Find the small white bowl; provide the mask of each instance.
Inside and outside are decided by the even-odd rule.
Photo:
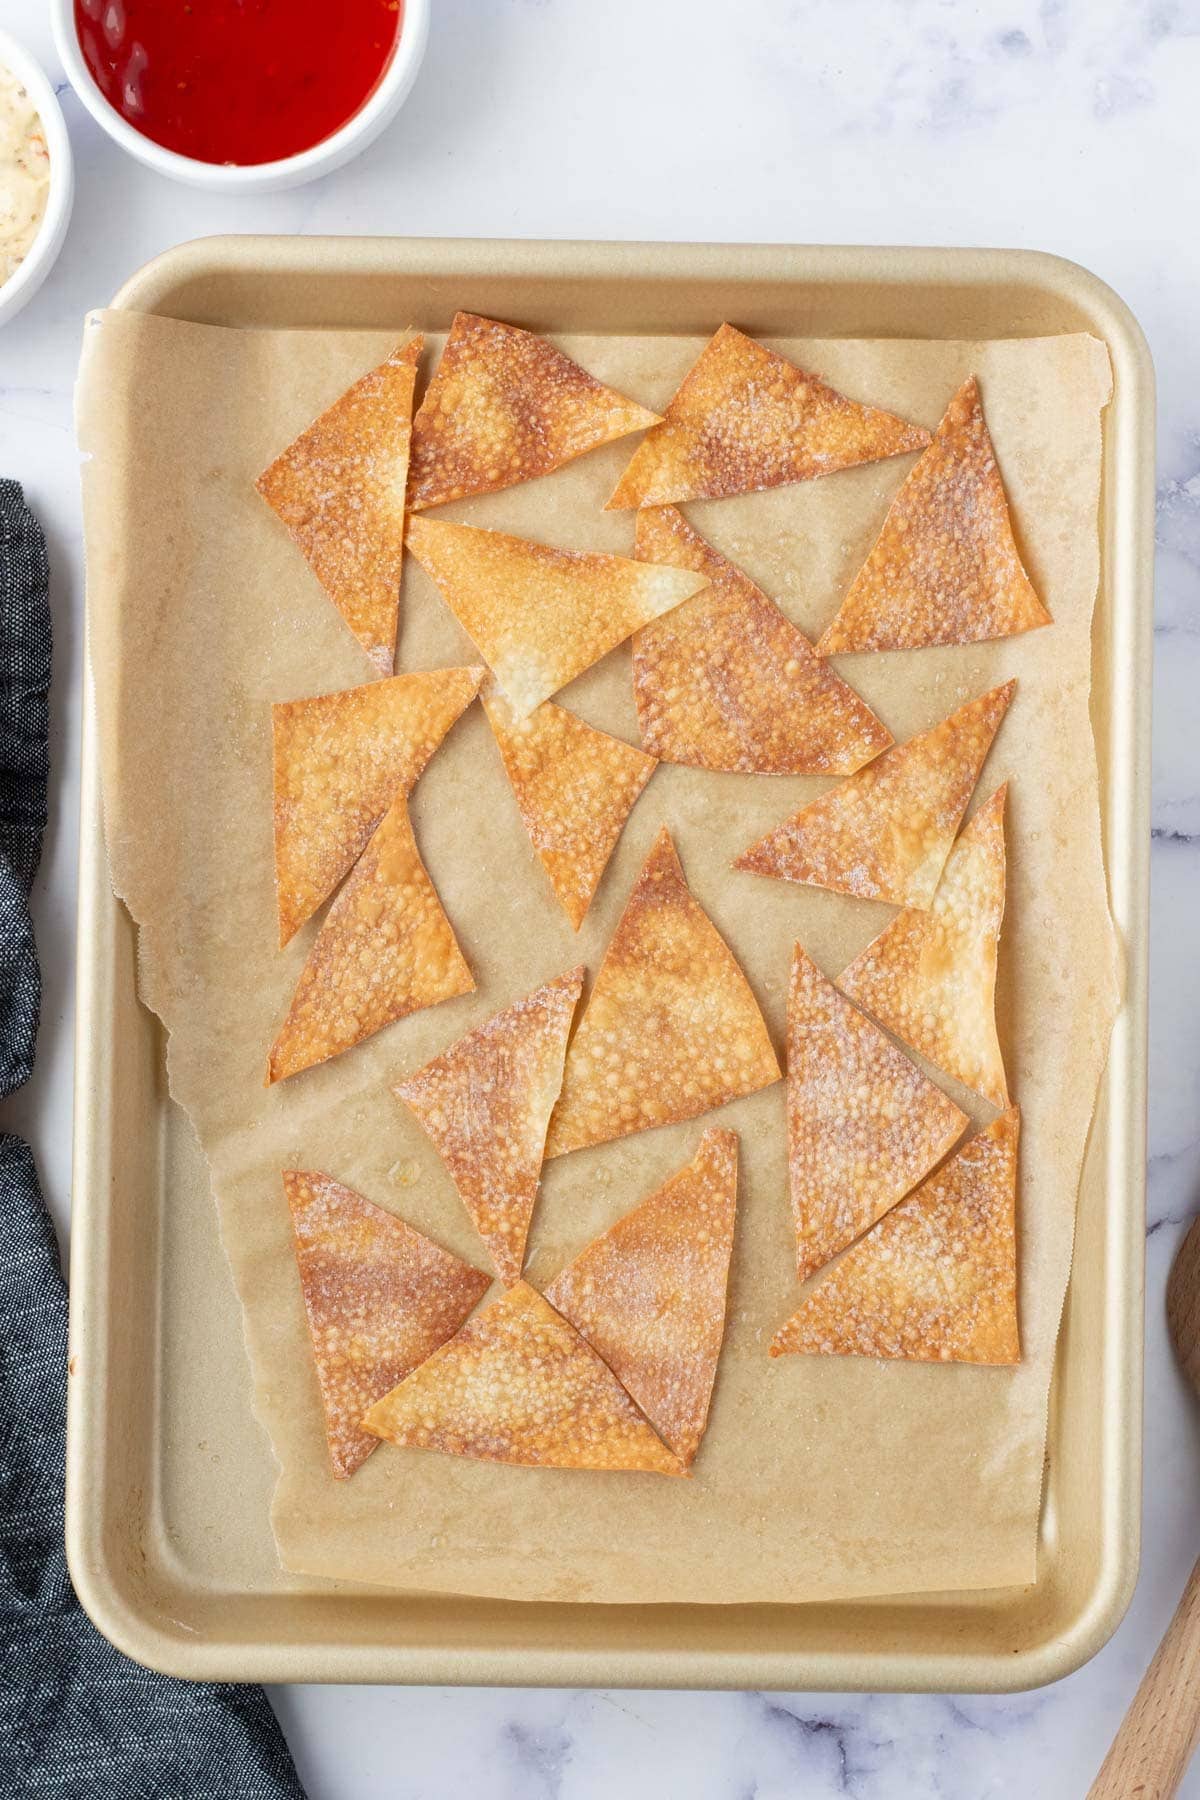
[[[39,288],[59,254],[68,227],[74,195],[73,162],[65,120],[50,81],[30,55],[4,31],[0,30],[0,62],[24,85],[37,110],[45,134],[50,163],[50,182],[46,208],[32,246],[14,274],[0,286],[0,325],[19,312]]]
[[[394,53],[376,89],[358,111],[337,131],[309,149],[289,157],[261,164],[233,165],[207,163],[164,148],[130,125],[108,101],[89,72],[77,35],[73,0],[50,0],[55,41],[63,66],[76,95],[106,133],[143,164],[173,179],[198,187],[229,193],[278,191],[306,183],[346,163],[369,145],[397,113],[413,85],[425,51],[429,26],[429,0],[405,0],[400,34]]]

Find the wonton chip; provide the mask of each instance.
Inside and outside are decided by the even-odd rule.
[[[712,1129],[703,1134],[696,1156],[646,1200],[585,1249],[548,1287],[546,1298],[583,1335],[625,1387],[662,1438],[687,1467],[692,1463],[704,1434],[725,1328],[726,1294],[735,1223],[738,1141],[733,1131]]]
[[[593,727],[551,702],[544,702],[525,719],[516,720],[506,699],[494,689],[483,701],[528,836],[573,927],[578,931],[628,816],[655,767],[657,759]]]
[[[659,567],[607,554],[561,550],[495,531],[418,518],[409,521],[407,543],[495,674],[496,680],[520,720],[640,627],[700,591],[706,580],[674,567]]]
[[[659,416],[599,382],[544,338],[517,327],[461,311],[455,315],[439,364],[414,420],[409,482],[409,506],[415,511],[474,494],[495,491],[547,473],[609,441],[659,423]]]
[[[878,539],[816,649],[821,656],[856,651],[880,651],[991,640],[1025,632],[1052,622],[1023,568],[1014,540],[1008,503],[980,402],[976,380],[972,376],[955,395],[930,446],[906,478],[891,506]]]
[[[772,1356],[799,1353],[1010,1365],[1019,1361],[1015,1211],[1019,1114],[1016,1108],[1006,1111],[852,1246],[779,1331],[770,1348]]]
[[[282,1176],[292,1219],[295,1252],[325,1417],[329,1451],[335,1477],[349,1478],[379,1443],[361,1428],[362,1414],[456,1332],[490,1284],[489,1278],[355,1191],[321,1173],[288,1169]]]
[[[296,988],[287,1019],[269,1053],[267,1082],[274,1083],[344,1052],[388,1024],[422,1008],[474,989],[474,982],[416,846],[404,796],[392,804],[334,902],[314,942]]]
[[[725,497],[789,484],[926,447],[930,433],[875,407],[855,402],[726,323],[709,342],[670,401],[661,424],[654,426],[636,451],[607,505],[607,510]]]
[[[885,1034],[845,999],[797,944],[794,952],[788,1006],[787,1101],[789,1184],[797,1244],[798,1278],[803,1280],[867,1229],[916,1186],[955,1144],[970,1121]]]
[[[395,1444],[526,1466],[686,1474],[685,1468],[660,1440],[610,1370],[575,1329],[523,1281],[496,1299],[367,1413],[363,1423],[369,1431]]]
[[[340,692],[273,705],[275,863],[281,948],[313,913],[353,864],[395,797],[408,793],[445,736],[475,695],[485,672],[482,668],[451,668],[400,675]]]
[[[529,1225],[536,1198],[549,1118],[559,1094],[570,1026],[582,988],[584,972],[582,966],[547,983],[472,1030],[413,1075],[396,1085],[393,1092],[410,1108],[442,1158],[503,1282],[511,1286],[520,1280]]]
[[[404,538],[405,499],[416,369],[423,342],[418,336],[357,382],[281,453],[258,478],[256,488],[286,526],[321,584],[379,673],[389,674],[394,659]]]
[[[928,908],[985,759],[1017,684],[1013,680],[961,707],[935,727],[891,749],[839,787],[817,798],[736,858],[735,868],[904,906]]]
[[[977,811],[952,848],[930,909],[902,911],[839,976],[839,987],[887,1028],[939,1068],[1002,1108],[1008,1104],[1004,1067],[996,1030],[994,1002],[999,938],[1005,903],[1004,786]]]
[[[704,575],[712,586],[638,632],[633,641],[634,692],[644,745],[663,760],[717,771],[849,774],[889,745],[893,738],[862,699],[816,655],[808,640],[749,578],[694,531],[675,507],[647,507],[636,515],[636,554],[649,562],[677,564]]]
[[[561,1096],[551,1120],[546,1153],[549,1158],[663,1124],[680,1122],[777,1081],[781,1075],[760,1009],[734,955],[688,888],[668,831],[663,827],[646,859],[609,945],[568,1055]]]

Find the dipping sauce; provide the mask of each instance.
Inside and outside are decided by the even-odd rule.
[[[211,164],[254,165],[281,159],[313,147],[349,121],[371,95],[391,59],[402,24],[402,0],[75,0],[76,29],[87,67],[113,108],[142,134],[168,149]]]
[[[33,245],[45,213],[50,183],[50,160],[40,118],[24,86],[12,72],[0,64],[0,286],[9,281]]]

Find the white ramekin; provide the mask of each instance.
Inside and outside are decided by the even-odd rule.
[[[390,62],[378,86],[361,108],[336,132],[308,150],[269,163],[233,166],[207,163],[164,148],[131,126],[110,104],[87,69],[76,31],[73,0],[50,0],[55,40],[63,66],[76,95],[107,134],[142,163],[166,176],[197,187],[226,192],[266,192],[301,185],[346,163],[373,141],[396,114],[413,85],[425,51],[429,26],[429,0],[405,0],[400,36]]]
[[[0,62],[20,80],[33,100],[45,133],[50,162],[50,184],[46,208],[33,244],[13,276],[0,286],[0,324],[15,316],[39,288],[59,254],[69,223],[74,191],[73,161],[64,117],[50,81],[32,57],[8,34],[0,29]]]

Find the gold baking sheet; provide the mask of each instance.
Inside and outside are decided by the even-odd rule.
[[[559,1255],[566,1255],[603,1223],[643,1193],[650,1180],[655,1178],[655,1169],[673,1165],[686,1151],[666,1147],[671,1134],[661,1134],[662,1152],[660,1152],[660,1161],[656,1162],[649,1152],[653,1139],[631,1139],[626,1147],[615,1147],[615,1151],[607,1155],[613,1167],[613,1184],[617,1183],[624,1152],[639,1148],[639,1157],[637,1157],[637,1175],[631,1175],[631,1181],[640,1181],[644,1175],[644,1186],[640,1186],[639,1192],[628,1192],[621,1193],[618,1198],[611,1195],[601,1196],[598,1183],[588,1182],[587,1175],[583,1174],[583,1165],[585,1165],[585,1157],[572,1157],[572,1159],[565,1159],[560,1166],[564,1177],[570,1174],[570,1165],[579,1165],[579,1175],[575,1178],[577,1187],[580,1182],[587,1190],[581,1202],[577,1194],[570,1193],[570,1184],[564,1178],[559,1191],[554,1190],[554,1183],[547,1184],[547,1201],[543,1204],[542,1219],[538,1225],[538,1255],[540,1260],[534,1264],[534,1273],[542,1276],[551,1272]],[[738,939],[738,923],[732,922],[721,913],[721,898],[720,898],[720,882],[718,882],[718,875],[720,875],[720,857],[715,857],[709,861],[709,851],[707,851],[707,844],[705,844],[705,834],[691,817],[685,814],[685,826],[680,826],[680,844],[686,865],[696,890],[711,907],[712,913],[729,933],[755,978],[776,1031],[779,1028],[779,1003],[783,989],[781,983],[775,983],[775,995],[770,992],[770,970],[756,967],[756,955],[753,950]],[[665,815],[648,809],[656,788],[662,785],[662,794],[664,794],[664,806],[672,805],[666,790],[667,779],[676,778],[676,776],[684,776],[684,779],[694,779],[677,769],[659,774],[631,823],[630,833],[626,833],[626,842],[623,845],[617,864],[615,864],[604,886],[604,903],[609,913],[601,914],[601,919],[591,923],[597,938],[591,944],[585,931],[585,938],[583,938],[583,953],[592,966],[596,963],[597,951],[602,947],[644,845],[634,836],[639,829],[648,834],[660,815],[672,816],[668,809]],[[792,891],[792,889],[783,889],[784,900],[786,900],[786,917],[774,923],[780,923],[785,941],[796,930],[826,962],[826,967],[837,968],[840,959],[840,928],[831,918],[822,918],[820,908],[830,897],[824,895],[808,895],[808,893],[801,893],[801,891]],[[811,630],[823,622],[820,616],[805,616],[803,608],[808,585],[804,592],[789,592],[767,562],[755,562],[746,542],[733,536],[723,536],[710,516],[720,510],[718,508],[694,509],[694,517],[701,527],[707,530],[729,553],[737,554],[765,584],[783,592],[784,605],[788,605],[788,610]],[[951,692],[945,706],[942,703],[945,696],[938,688],[923,696],[927,701],[928,710],[906,719],[898,702],[890,707],[882,696],[882,689],[874,688],[860,673],[860,667],[846,663],[847,672],[889,719],[889,723],[900,737],[954,705],[955,697],[957,697],[957,688]],[[721,806],[736,808],[736,829],[739,833],[739,842],[752,835],[752,832],[759,830],[759,818],[770,824],[770,819],[783,814],[783,810],[786,810],[786,806],[795,804],[795,798],[805,789],[796,783],[774,783],[774,781],[754,781],[754,787],[765,787],[779,794],[779,799],[772,798],[765,812],[756,812],[744,799],[721,801]],[[468,904],[469,897],[455,890],[455,877],[446,873],[446,869],[435,866],[435,859],[439,853],[434,850],[434,841],[430,841],[430,844],[426,844],[426,853],[430,855],[430,865],[439,881],[449,908],[470,951],[470,936],[472,935],[468,926],[468,913],[470,913],[470,904]],[[609,679],[608,669],[591,679],[596,689],[593,694],[588,691],[588,684],[582,684],[576,693],[572,693],[572,702],[579,704],[579,709],[596,718],[597,722],[604,722],[604,724],[621,724],[621,720],[617,720],[611,711],[608,711],[608,703],[603,691],[604,680]],[[855,367],[855,359],[865,355],[871,355],[869,347],[862,346],[862,344],[855,344],[855,346],[846,346],[847,365],[820,359],[816,352],[809,357],[823,372],[850,388],[853,391],[853,367]],[[936,423],[937,412],[940,410],[943,396],[937,396],[937,400],[932,405],[927,401],[924,406],[913,400],[900,401],[900,393],[886,391],[875,382],[871,391],[873,398],[882,398],[886,402],[904,409],[909,406],[910,413],[926,419],[928,423]],[[864,1575],[862,1568],[846,1568],[846,1559],[842,1559],[842,1566],[838,1566],[837,1555],[835,1555],[835,1566],[833,1566],[830,1579],[839,1584],[846,1580],[848,1586],[841,1591],[867,1591],[867,1584],[874,1584],[874,1591],[880,1591],[878,1573],[871,1573],[871,1575]],[[1003,441],[998,416],[993,416],[993,401],[991,401],[991,389],[988,389],[988,406],[991,420],[1018,515],[1025,525],[1024,513],[1022,513],[1022,498],[1008,461],[1013,441],[1009,441],[1009,451]],[[515,529],[529,529],[533,533],[538,527],[536,520],[516,514],[510,506],[502,511],[484,511],[484,508],[475,509],[469,516],[479,518],[480,522],[506,522],[512,524]],[[754,1179],[748,1184],[743,1206],[745,1206],[745,1217],[743,1217],[743,1247],[748,1242],[756,1244],[756,1242],[766,1242],[766,1228],[763,1228],[761,1238],[756,1238],[756,1186],[754,1186]],[[975,691],[975,686],[982,686],[984,680],[1000,679],[1004,674],[1013,671],[1013,664],[1006,662],[1004,666],[1000,666],[999,673],[990,673],[997,666],[982,661],[977,668],[969,668],[963,671],[963,691]],[[339,680],[357,679],[356,670],[335,670],[335,664],[324,657],[321,658],[329,673],[320,680],[313,680],[310,676],[300,682],[295,688],[286,689],[286,691],[308,691],[316,686],[333,686]],[[495,1004],[501,1004],[511,992],[520,992],[520,986],[532,984],[515,980],[506,994],[489,995],[487,989],[480,985],[480,994],[473,997],[473,1003],[477,1004],[477,1010],[466,1017],[478,1017],[489,1010],[493,1010]],[[1009,979],[1009,986],[1007,986],[1006,1005],[1009,1006],[1009,1022],[1018,1031],[1018,1017],[1020,1017],[1020,983],[1013,985],[1013,981]],[[1020,1064],[1010,1064],[1018,1095],[1024,1102],[1025,1112],[1027,1112],[1027,1127],[1029,1127],[1029,1094],[1024,1090],[1027,1089],[1027,1072]],[[748,1275],[756,1298],[764,1291],[765,1283],[759,1283],[753,1266],[747,1268],[747,1251],[742,1252],[738,1271],[739,1288]],[[596,531],[596,528],[585,535],[576,536],[576,542],[594,542],[594,544],[604,544],[606,541],[611,547],[623,547],[600,533],[612,525],[614,520],[594,520],[594,524],[599,524],[601,531]],[[403,632],[401,632],[401,667],[408,663],[407,648],[405,648],[405,635],[415,612],[412,590],[417,585],[412,580],[408,581],[407,619],[405,619],[405,626],[403,626]],[[617,346],[610,340],[606,346],[597,346],[594,355],[590,355],[590,364],[597,368],[597,373],[606,374],[608,378],[619,378],[619,369],[612,364],[604,365],[596,360],[602,347],[614,352]],[[894,466],[891,471],[885,463],[874,471],[849,475],[849,477],[837,477],[837,482],[858,482],[860,485],[860,475],[870,475],[876,480],[885,471],[891,475],[892,483],[900,478],[900,468]],[[792,1289],[790,1289],[790,1282],[784,1280],[777,1299],[772,1301],[772,1322],[781,1315],[781,1310],[792,1303]],[[369,1177],[369,1163],[361,1163],[352,1170],[336,1168],[338,1174],[349,1175],[349,1179],[358,1179],[363,1184],[363,1188],[367,1188],[367,1192],[372,1192],[371,1177]],[[1036,1494],[1034,1494],[1034,1511],[1027,1522],[1024,1570],[1033,1571],[1033,1515],[1036,1514]],[[797,1370],[806,1370],[808,1373],[814,1365],[801,1363],[764,1364],[766,1377],[773,1377],[779,1370],[791,1370],[797,1368]],[[445,1035],[439,1035],[436,1048],[462,1026],[446,1019],[442,1027],[436,1013],[426,1015],[426,1022],[438,1021]],[[417,1217],[417,1222],[426,1222],[428,1228],[437,1229],[433,1210],[423,1217],[414,1213],[405,1199],[395,1203],[408,1212],[409,1217]],[[489,868],[498,868],[497,858],[487,843],[480,846],[480,862]],[[460,1465],[448,1465],[434,1458],[410,1458],[410,1462],[426,1463],[430,1469],[444,1469],[445,1466],[457,1474]],[[718,1400],[718,1411],[714,1413],[714,1425],[708,1445],[705,1445],[706,1457],[718,1441],[718,1426],[720,1426],[720,1400]],[[733,1114],[738,1114],[739,1108],[730,1109],[730,1122],[739,1125],[739,1129],[747,1130],[748,1137],[756,1132],[754,1121],[747,1123]],[[935,1579],[944,1587],[946,1578],[946,1553],[941,1553],[941,1546],[939,1546],[939,1555],[937,1555],[937,1571]],[[721,1388],[725,1388],[730,1381],[730,1370],[738,1368],[736,1355],[730,1355],[721,1375]],[[986,781],[990,782],[1008,770],[999,761],[1000,746],[991,766]],[[505,498],[503,494],[488,502],[488,508],[493,508],[506,499],[510,501],[521,495],[533,500],[534,490],[527,490],[527,494],[519,490]],[[877,490],[871,498],[874,521],[880,514],[880,508],[882,508],[882,501],[890,490]],[[385,1456],[390,1456],[392,1463],[404,1463],[406,1458],[382,1450],[376,1458],[372,1458],[372,1464],[369,1467],[375,1467],[382,1464]],[[716,783],[718,787],[732,788],[739,783],[739,778],[702,778],[705,783]],[[529,1473],[524,1471],[504,1471],[507,1477],[525,1481],[525,1490],[528,1482],[540,1480],[540,1476],[531,1476]],[[548,527],[542,527],[544,536],[558,536],[562,542],[570,542],[568,530]],[[810,1521],[793,1514],[793,1530],[798,1530],[805,1535],[810,1530]],[[941,1370],[928,1370],[928,1372],[914,1372],[914,1370],[895,1371],[909,1375],[909,1373],[918,1373],[918,1375],[930,1375],[930,1377],[938,1377],[946,1374],[952,1380],[959,1372],[941,1372]],[[1025,547],[1031,553],[1031,563],[1034,565],[1034,574],[1038,574],[1038,554],[1034,554],[1034,545],[1029,540],[1029,531],[1025,531]],[[847,538],[847,545],[841,551],[847,559],[847,563],[853,563],[859,550]],[[893,1401],[890,1408],[880,1408],[880,1421],[886,1430],[890,1419],[896,1410]],[[470,725],[462,727],[462,754],[470,752]],[[455,1242],[452,1229],[452,1219],[448,1218],[441,1231],[443,1238]],[[217,448],[220,436],[212,436],[212,432],[205,432],[205,449]],[[1004,1548],[1001,1548],[1007,1521],[1001,1518],[996,1542],[1000,1546],[1000,1555],[1004,1555]],[[865,936],[869,936],[871,929],[876,929],[877,920],[863,926],[856,941],[864,941]],[[973,364],[988,381],[988,370],[978,355],[973,356]],[[424,822],[420,814],[417,814],[417,830],[434,832],[434,824]],[[1032,1324],[1036,1336],[1036,1307],[1034,1307],[1033,1318],[1025,1319],[1025,1334],[1027,1334],[1027,1341],[1029,1341],[1029,1331]],[[1024,688],[1029,686],[1029,671],[1026,670],[1023,661],[1015,672],[1024,679]],[[1024,904],[1018,895],[1014,897],[1017,910],[1015,915],[1015,929],[1020,927],[1020,910]],[[995,1575],[981,1575],[978,1570],[965,1579],[978,1583],[981,1579],[995,1579]],[[442,1570],[428,1583],[430,1586],[446,1586]],[[883,352],[877,355],[884,355],[892,360],[898,358],[896,346],[888,346]],[[441,659],[461,655],[461,649],[448,646]],[[443,766],[450,770],[450,755],[459,740],[454,741],[443,754],[447,764]],[[692,845],[687,836],[687,824],[696,824],[696,839]],[[770,1173],[764,1162],[759,1173],[762,1183],[770,1181]],[[738,1289],[734,1289],[734,1325],[738,1325]],[[934,347],[931,346],[916,346],[914,347],[914,355],[923,355],[923,353],[930,353]],[[90,554],[92,554],[92,581],[97,580],[94,554],[95,545],[90,542]],[[434,806],[434,790],[430,787],[424,799],[426,806]],[[812,1562],[822,1561],[828,1569],[829,1557],[819,1557],[819,1553],[813,1549]],[[797,1488],[797,1483],[793,1483],[785,1497],[789,1503],[792,1503]],[[1055,593],[1047,587],[1047,598],[1051,599],[1052,608],[1058,612]],[[804,490],[805,492],[831,488],[833,482],[824,482],[824,484],[813,484],[813,490]],[[1027,1255],[1036,1255],[1036,1228],[1033,1234],[1034,1250],[1029,1247],[1029,1242],[1025,1244]],[[574,956],[574,945],[568,941],[565,944],[567,960]],[[635,387],[635,391],[645,391],[648,398],[662,398],[662,394]],[[1000,355],[1003,346],[986,346],[990,355]],[[930,653],[935,660],[937,657],[959,657],[961,653]],[[1043,1368],[1042,1379],[1045,1381],[1045,1372],[1049,1370],[1049,1346],[1045,1352],[1045,1368]],[[813,567],[813,585],[817,585],[817,576],[819,576],[819,562],[809,566]],[[803,1564],[798,1579],[805,1580],[808,1577],[808,1564]],[[425,1197],[425,1174],[421,1174],[418,1185],[422,1195]],[[822,353],[835,353],[837,355],[837,350],[827,344],[820,346]],[[691,355],[692,346],[680,346],[680,356]],[[781,1591],[779,1591],[779,1582],[775,1580],[772,1598],[781,1598]],[[212,580],[210,580],[210,573],[205,580],[209,581],[209,587],[205,587],[205,599],[212,594]],[[991,650],[1013,650],[1015,644],[1007,644],[1007,646],[991,646]],[[647,1597],[642,1583],[637,1590],[637,1599]],[[760,1102],[748,1102],[743,1105],[743,1112],[753,1108]],[[356,1057],[371,1057],[372,1049],[356,1053]],[[770,535],[770,531],[775,528],[767,519],[764,536]],[[823,1575],[817,1570],[817,1586],[811,1590],[820,1593],[819,1583]],[[772,494],[772,497],[759,497],[762,500],[777,502],[781,497]],[[210,457],[208,466],[210,472],[216,468],[216,459]],[[414,1059],[419,1060],[419,1057],[425,1053],[421,1048],[414,1049]],[[594,1160],[603,1162],[604,1152],[594,1152]],[[1036,1296],[1025,1296],[1025,1309],[1029,1310],[1029,1301],[1036,1300]],[[668,347],[660,344],[654,349],[661,356]],[[708,803],[704,817],[712,817],[712,803]],[[383,1571],[385,1579],[397,1579],[392,1571]],[[439,1546],[430,1546],[430,1552],[434,1553],[432,1561],[437,1562],[437,1555],[435,1555]],[[936,346],[936,355],[945,355],[945,346]],[[374,1188],[377,1197],[387,1199],[387,1193]],[[354,373],[354,368],[363,366],[362,358],[346,373]],[[1032,647],[1036,644],[1036,636],[1023,642]],[[434,779],[435,770],[431,770],[425,781],[429,783]],[[903,1543],[904,1522],[900,1521],[900,1542]],[[983,1372],[965,1372],[968,1377],[979,1377]],[[795,351],[795,345],[781,342],[783,349],[793,349]],[[511,857],[511,851],[513,851],[513,841],[507,841],[507,851],[509,851],[509,857]],[[303,406],[306,407],[306,412],[313,410],[313,405],[306,400]],[[560,477],[552,477],[552,481],[561,483],[566,480],[561,474]],[[286,1001],[286,983],[281,987],[282,999]],[[1038,1471],[1033,1471],[1034,1490],[1036,1490],[1036,1481],[1038,1481]],[[146,367],[140,369],[140,378],[146,380]],[[1018,717],[1014,712],[1009,721],[1010,728]],[[167,729],[175,729],[175,722],[167,720]],[[504,796],[502,785],[496,789],[501,800]],[[470,1247],[459,1238],[456,1247]],[[836,1364],[843,1373],[850,1364]],[[348,1070],[354,1058],[347,1058],[344,1063]],[[515,839],[519,849],[524,850],[524,845],[520,839]],[[788,1593],[797,1593],[795,1586],[785,1588]],[[561,1480],[570,1480],[570,1478],[551,1478],[551,1484]],[[1020,819],[1015,819],[1015,830],[1020,830]],[[761,1105],[765,1105],[773,1096],[765,1096]],[[819,1393],[805,1398],[821,1400]],[[1013,1580],[1011,1572],[999,1578]],[[599,457],[590,460],[592,464],[601,464]],[[730,1350],[734,1350],[734,1337],[730,1337]],[[623,722],[627,734],[630,728],[630,722]],[[286,1523],[286,1506],[280,1517]],[[798,490],[789,490],[793,501]],[[237,1130],[230,1134],[230,1141],[237,1137]],[[311,648],[311,632],[307,632],[309,648]],[[747,832],[741,832],[741,824],[747,824]],[[605,483],[613,468],[604,473]],[[700,1481],[693,1483],[693,1490],[698,1490]],[[1027,1193],[1024,1195],[1024,1205],[1029,1206]],[[829,540],[829,533],[816,533]],[[1027,1152],[1029,1152],[1029,1130],[1027,1130]],[[390,1165],[385,1170],[380,1170],[380,1174],[388,1174]],[[210,657],[212,646],[209,644],[206,654]],[[480,920],[480,937],[485,923]],[[579,464],[579,470],[585,470],[587,464]],[[763,1375],[757,1375],[757,1381],[763,1382]],[[686,1139],[690,1130],[682,1129]],[[256,347],[261,351],[266,340]],[[447,1015],[452,1008],[440,1010]],[[608,1535],[621,1535],[621,1532],[610,1532]],[[417,322],[423,322],[417,315],[410,315],[410,317],[417,317]],[[887,659],[887,661],[901,662],[901,659]],[[180,794],[180,799],[187,801],[187,796]],[[667,380],[667,391],[669,391],[669,380],[673,380],[673,376]],[[796,532],[795,522],[792,522],[792,531]],[[979,682],[975,682],[975,675],[979,673]],[[757,887],[766,886],[766,884],[751,884]],[[615,524],[621,526],[621,520],[615,520]],[[971,656],[979,655],[979,652],[970,652]],[[855,909],[856,913],[862,913],[864,909]],[[786,1236],[781,1240],[786,1248]],[[1048,1326],[1052,1338],[1052,1323]],[[753,1359],[747,1359],[747,1369]],[[1009,1564],[1009,1570],[1015,1568],[1015,1564]],[[252,392],[252,383],[248,387],[248,392]],[[613,460],[619,466],[619,457]],[[894,1496],[892,1496],[892,1511],[894,1508]],[[795,1570],[792,1571],[792,1579],[795,1580]],[[642,815],[642,808],[646,808],[646,814]],[[176,1080],[178,1080],[178,1067],[176,1067]],[[801,1496],[801,1507],[804,1505],[804,1499]],[[357,1535],[362,1539],[362,1529]],[[264,1283],[264,1287],[270,1287],[270,1283]],[[810,1381],[810,1375],[806,1375],[806,1381]],[[926,1585],[929,1577],[923,1577]],[[496,1591],[504,1591],[501,1585]],[[1042,634],[1043,637],[1049,637],[1051,634]],[[802,913],[802,922],[799,920],[799,914]],[[240,1120],[237,1129],[242,1129]],[[277,1262],[279,1258],[268,1258]],[[326,1156],[326,1163],[332,1160]],[[500,306],[495,306],[495,310],[500,310]],[[217,485],[219,481],[216,481],[216,477],[212,477]],[[549,484],[541,484],[546,489]],[[568,932],[563,924],[563,932]],[[313,1076],[313,1080],[318,1080],[318,1076]],[[775,1099],[780,1091],[775,1091]],[[655,1146],[655,1156],[659,1156]],[[1040,1464],[1040,1454],[1036,1460]],[[918,1543],[918,1553],[922,1553]],[[793,538],[793,547],[795,547],[795,538]],[[243,598],[245,598],[245,589],[243,589]],[[590,707],[599,707],[599,711]],[[774,889],[772,889],[772,898],[774,898]],[[552,972],[549,968],[543,972]],[[855,1588],[855,1582],[858,1582],[858,1588]],[[615,1152],[622,1152],[620,1157]],[[646,1483],[642,1483],[642,1487],[646,1487]],[[846,1444],[849,1444],[849,1438],[846,1440]],[[815,905],[806,902],[815,902]]]

